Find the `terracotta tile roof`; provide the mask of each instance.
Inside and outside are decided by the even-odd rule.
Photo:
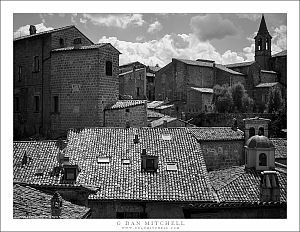
[[[207,208],[205,209],[224,208],[230,208],[257,207],[278,207],[278,206],[282,207],[286,207],[288,203],[284,202],[219,202],[217,203],[198,203],[190,204],[186,206],[183,207],[186,209],[200,209]]]
[[[203,141],[209,141],[228,140],[243,140],[244,138],[244,132],[238,129],[237,131],[234,130],[230,127],[197,127],[195,128],[190,128],[190,131],[194,137],[198,140]]]
[[[97,43],[99,44],[87,45],[83,45],[76,49],[74,49],[74,46],[67,47],[55,49],[52,50],[52,52],[66,51],[75,50],[82,50],[97,49],[103,47],[107,45],[110,45],[110,43]]]
[[[252,62],[246,62],[236,63],[224,65],[228,68],[232,68],[239,67],[249,66],[255,63],[255,61],[250,61]]]
[[[215,200],[211,190],[211,185],[208,177],[205,163],[199,143],[190,134],[187,128],[88,128],[80,130],[71,130],[68,135],[68,143],[66,149],[66,156],[70,157],[70,163],[79,165],[80,171],[74,186],[92,186],[100,190],[96,194],[90,195],[90,199],[111,200],[144,200],[155,201],[206,202]],[[49,141],[47,142],[14,142],[14,180],[28,183],[40,183],[61,185],[60,181],[61,177],[51,176],[49,173],[57,163],[56,159],[57,155],[57,148],[54,142]],[[148,155],[153,156],[158,156],[158,169],[156,173],[141,171],[141,152],[144,147]],[[25,149],[31,159],[28,164],[23,167],[20,164]],[[177,163],[178,171],[166,171],[166,162],[173,162]],[[110,162],[106,164],[97,163],[99,157],[110,157]],[[44,175],[40,176],[35,176],[36,170],[41,167],[45,169]],[[136,133],[139,137],[140,143],[134,145],[133,138]],[[130,164],[126,165],[122,164],[121,160],[126,158],[130,160]],[[171,140],[164,140],[162,136],[167,134],[171,136]]]
[[[147,107],[148,109],[152,109],[158,106],[163,104],[165,102],[163,101],[150,101],[152,102],[147,102]]]
[[[51,218],[51,201],[52,195],[44,193],[38,190],[28,186],[22,186],[18,184],[14,184],[13,189],[13,218],[16,219],[26,218],[29,219],[35,218],[39,219],[44,218]],[[60,218],[65,219],[77,219],[84,218],[90,213],[90,209],[84,206],[80,206],[65,200],[63,200],[62,206],[62,210]]]
[[[285,51],[282,51],[271,56],[273,57],[286,56],[287,56],[287,50],[283,50]]]
[[[30,35],[23,36],[15,38],[14,41],[18,41],[19,40],[33,37],[45,34],[48,34],[64,30],[74,27],[76,26],[73,25],[68,25],[70,26],[60,27],[62,28],[57,28],[50,30],[45,31],[38,33]]]
[[[287,158],[287,139],[285,138],[270,138],[271,143],[272,142],[275,147],[275,158]]]
[[[213,171],[209,172],[209,177],[211,181],[213,187],[218,197],[220,202],[259,202],[260,186],[260,174],[252,169],[246,170],[244,166],[239,166],[226,169]],[[287,177],[285,172],[278,172],[278,176],[280,187],[280,201],[286,202]]]
[[[160,118],[165,116],[165,115],[155,111],[151,110],[147,110],[147,118]]]
[[[228,68],[226,66],[219,64],[215,64],[215,67],[219,69],[235,75],[241,75],[245,76],[246,75],[241,73]]]
[[[144,100],[118,100],[117,102],[111,105],[106,107],[106,111],[107,110],[122,109],[130,107],[132,107],[140,105],[146,104],[146,101]]]
[[[151,127],[158,127],[163,125],[166,120],[167,123],[177,120],[177,118],[172,117],[165,115],[167,116],[164,116],[158,119],[152,121],[151,123]]]
[[[209,93],[213,94],[213,89],[211,88],[204,88],[194,87],[190,87],[191,89],[202,93]]]
[[[266,87],[267,88],[272,87],[278,84],[278,82],[275,82],[271,83],[261,83],[256,86],[256,88],[262,88]]]

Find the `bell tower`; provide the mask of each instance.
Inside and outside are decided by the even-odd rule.
[[[271,57],[271,40],[272,38],[268,31],[265,20],[264,16],[263,14],[261,20],[260,24],[259,29],[256,36],[254,37],[255,41],[255,61],[260,65],[261,69],[265,70],[269,70],[270,69],[269,65],[269,61]]]

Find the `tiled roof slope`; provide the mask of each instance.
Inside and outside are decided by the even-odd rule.
[[[262,88],[266,87],[267,88],[272,87],[278,84],[278,82],[274,82],[270,83],[261,83],[256,86],[258,88]]]
[[[66,156],[70,157],[70,163],[79,165],[80,171],[74,186],[91,186],[100,190],[96,194],[90,195],[90,199],[111,200],[134,200],[194,202],[208,202],[215,200],[212,191],[200,145],[198,143],[189,132],[187,128],[89,128],[81,130],[73,130],[68,133],[68,143],[66,148]],[[51,176],[49,172],[58,164],[56,160],[58,149],[54,142],[49,141],[47,142],[14,142],[14,181],[17,181],[34,184],[45,184],[62,185],[62,176]],[[149,156],[158,156],[158,169],[156,173],[141,171],[141,153],[143,148],[145,148]],[[177,163],[178,171],[166,171],[166,162],[172,162]],[[20,164],[26,148],[28,155],[31,159],[29,163],[23,167]],[[110,157],[110,162],[106,164],[97,163],[99,157]],[[35,172],[40,166],[45,169],[44,175],[36,177]],[[171,135],[171,140],[162,140],[162,134],[167,134]],[[133,141],[135,134],[139,137],[140,143],[136,144]],[[122,159],[131,159],[130,164],[122,164]]]
[[[90,195],[90,199],[114,200],[138,200],[161,201],[214,201],[205,165],[200,146],[197,142],[188,132],[187,128],[130,128],[126,129],[118,128],[92,128],[90,129],[85,129],[79,132],[71,131],[68,136],[69,141],[67,152],[68,156],[73,157],[82,169],[78,182],[79,181],[99,188],[98,194]],[[144,147],[149,155],[158,157],[158,169],[156,173],[141,171],[141,152]],[[177,163],[178,171],[166,171],[166,162],[173,162]],[[97,164],[97,157],[109,157],[111,161],[107,164]],[[162,134],[167,134],[171,136],[171,140],[162,140]],[[131,159],[129,166],[121,163],[122,159]],[[133,141],[135,134],[139,137],[140,143],[136,144]]]
[[[35,218],[39,219],[44,218],[51,218],[51,201],[52,195],[44,193],[28,186],[22,186],[16,183],[13,187],[13,218],[16,219],[30,219]],[[88,213],[89,215],[90,209],[84,206],[77,205],[63,199],[62,206],[62,210],[60,218],[63,219],[76,219],[85,218]]]
[[[285,138],[270,138],[271,143],[272,142],[275,147],[275,158],[287,158],[287,139]]]
[[[45,34],[48,34],[63,30],[68,29],[76,26],[72,25],[69,25],[69,26],[62,27],[60,28],[56,28],[54,29],[41,32],[30,35],[23,36],[15,38],[14,41],[20,40],[23,39],[37,36]]]
[[[107,45],[110,45],[110,43],[97,43],[99,44],[87,45],[83,45],[76,49],[74,49],[74,46],[67,47],[55,49],[52,50],[52,52],[66,51],[75,50],[82,50],[97,49],[103,47]]]
[[[207,67],[213,67],[213,62],[196,61],[194,60],[180,59],[176,59],[174,58],[172,59],[177,60],[184,63],[188,65],[200,66]]]
[[[158,119],[152,121],[151,123],[151,127],[155,127],[162,126],[165,122],[166,121],[167,123],[177,120],[177,118],[171,117],[166,115]]]
[[[282,51],[271,56],[273,57],[286,56],[287,56],[287,50],[283,50],[285,51]]]
[[[238,129],[236,131],[234,130],[230,127],[198,127],[194,128],[190,128],[190,131],[197,140],[204,141],[213,141],[232,140],[243,140],[244,138],[244,132]]]
[[[240,166],[221,170],[213,171],[209,172],[209,177],[211,181],[213,187],[218,197],[220,202],[260,202],[260,177],[259,173],[252,169],[246,170],[244,166]],[[278,176],[280,187],[280,201],[286,202],[287,181],[287,177],[285,173],[278,172]]]
[[[145,104],[147,102],[144,100],[118,100],[117,102],[105,108],[109,110],[120,109],[131,107],[132,107]]]
[[[224,65],[228,68],[241,67],[253,65],[252,64],[256,62],[254,61],[250,61],[252,62],[246,62],[236,63]]]

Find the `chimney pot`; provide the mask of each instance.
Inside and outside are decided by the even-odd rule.
[[[135,144],[139,143],[139,138],[137,134],[136,133],[134,140],[134,141]]]
[[[56,191],[51,199],[51,217],[54,218],[60,218],[61,213],[62,209],[62,198],[58,192]]]
[[[36,34],[36,27],[34,25],[30,25],[29,29],[30,35]]]

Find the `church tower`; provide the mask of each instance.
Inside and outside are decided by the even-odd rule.
[[[265,20],[264,15],[262,15],[262,17],[259,29],[257,35],[254,37],[255,41],[255,61],[260,65],[261,69],[265,70],[269,70],[270,68],[269,61],[271,57],[271,40],[272,38],[268,31]]]

